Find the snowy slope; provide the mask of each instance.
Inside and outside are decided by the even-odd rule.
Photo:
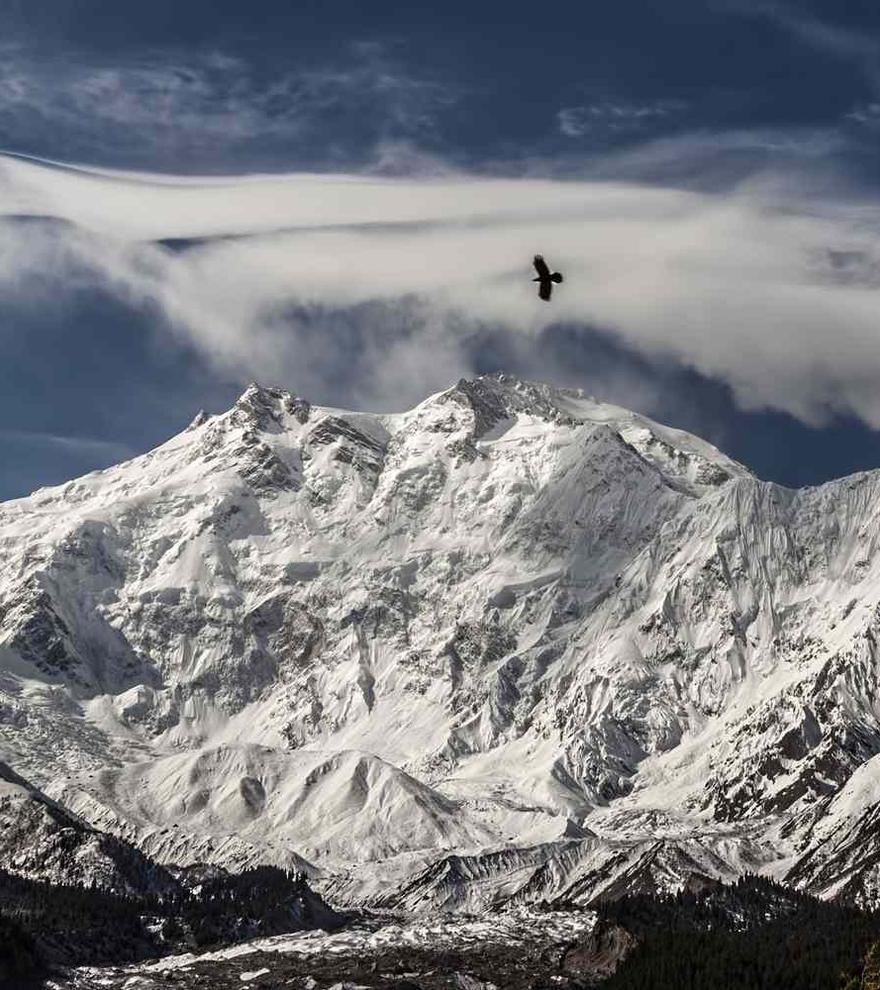
[[[822,822],[859,812],[845,790],[857,770],[870,790],[880,778],[880,718],[876,641],[880,601],[880,473],[868,473],[800,492],[761,482],[710,444],[581,395],[498,375],[460,383],[403,414],[371,415],[316,407],[286,391],[253,386],[222,416],[202,416],[170,442],[127,463],[0,506],[0,755],[79,815],[138,843],[161,861],[300,864],[352,899],[462,906],[546,896],[589,900],[622,884],[669,887],[761,868],[830,893]],[[451,886],[436,880],[450,862],[462,862],[476,875]]]

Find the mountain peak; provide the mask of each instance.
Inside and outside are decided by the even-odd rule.
[[[548,420],[559,420],[565,417],[557,400],[566,393],[562,390],[545,384],[529,381],[501,372],[497,372],[468,379],[462,379],[445,394],[463,397],[471,406],[488,429],[496,421],[506,416],[524,413]]]
[[[256,382],[251,382],[233,406],[233,411],[238,413],[256,428],[265,430],[280,427],[284,414],[292,414],[301,422],[305,422],[308,418],[311,406],[308,401],[281,387],[262,385]]]
[[[474,440],[483,439],[503,421],[525,416],[569,428],[584,424],[608,427],[666,476],[700,491],[736,477],[753,477],[748,468],[730,458],[710,443],[684,431],[665,426],[624,407],[598,401],[580,389],[561,387],[520,378],[503,372],[494,372],[469,379],[462,378],[452,387],[429,399],[428,403],[457,404],[467,408],[474,418],[471,433]]]

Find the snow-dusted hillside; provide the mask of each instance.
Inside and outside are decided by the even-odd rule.
[[[76,886],[94,886],[121,894],[138,895],[169,892],[175,888],[176,882],[165,869],[151,862],[132,846],[111,835],[103,834],[79,820],[0,762],[0,870],[39,881]]]
[[[469,907],[553,897],[586,902],[603,892],[673,886],[763,869],[829,895],[843,889],[876,903],[880,871],[864,843],[880,844],[880,721],[876,638],[880,624],[880,473],[868,473],[799,492],[764,483],[704,441],[571,392],[493,375],[463,382],[401,415],[370,415],[316,407],[283,390],[251,386],[227,414],[200,417],[178,437],[129,463],[0,506],[0,756],[85,820],[127,838],[163,862],[273,863],[304,866],[341,899],[411,907]]]

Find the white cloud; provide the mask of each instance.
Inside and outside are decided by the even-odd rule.
[[[852,413],[880,427],[880,339],[877,280],[880,269],[880,204],[851,200],[825,187],[821,200],[789,175],[754,180],[725,193],[705,194],[622,183],[441,177],[413,179],[334,175],[295,175],[233,179],[174,179],[79,171],[2,158],[0,167],[0,280],[4,292],[40,294],[72,280],[93,279],[137,305],[157,307],[175,332],[222,368],[307,389],[356,365],[353,400],[393,406],[469,370],[468,341],[476,325],[502,326],[526,343],[553,322],[568,321],[601,327],[641,354],[668,356],[729,383],[742,406],[780,408],[815,423],[831,412]],[[567,276],[550,306],[537,300],[531,282],[530,259],[539,250]],[[154,243],[160,238],[209,238],[181,252]],[[37,225],[12,219],[14,214],[39,214],[67,222]]]

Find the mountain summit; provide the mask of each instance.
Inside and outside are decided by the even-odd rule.
[[[462,381],[404,413],[377,415],[318,407],[286,390],[253,385],[221,416],[200,415],[177,438],[126,463],[0,506],[0,757],[91,826],[115,833],[164,863],[275,864],[304,868],[339,901],[446,908],[559,897],[585,902],[627,890],[668,889],[758,870],[819,893],[880,903],[880,759],[877,636],[880,619],[880,473],[870,472],[798,492],[763,482],[705,441],[581,394],[496,374]]]

